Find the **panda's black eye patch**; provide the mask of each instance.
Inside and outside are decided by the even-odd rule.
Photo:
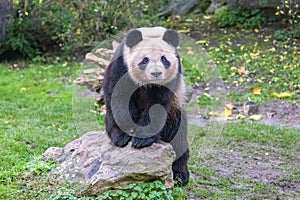
[[[149,58],[145,57],[144,57],[142,61],[138,64],[140,68],[140,69],[144,70],[149,62]]]
[[[170,67],[170,63],[165,56],[162,56],[161,59],[162,64],[167,68]]]

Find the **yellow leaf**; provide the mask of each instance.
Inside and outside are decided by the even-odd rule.
[[[97,111],[94,110],[90,110],[91,113],[95,113],[96,115]]]
[[[236,119],[245,119],[245,115],[240,114],[236,116]]]
[[[220,115],[218,114],[220,113],[212,111],[207,114],[212,117],[216,117]]]
[[[238,70],[238,74],[240,75],[244,75],[248,73],[247,69],[246,71],[244,67],[240,67]]]
[[[278,92],[273,92],[273,96],[277,97],[278,98],[287,98],[292,96],[292,93],[288,92],[284,92],[276,93]]]
[[[225,117],[229,117],[232,116],[232,110],[227,108],[226,106],[225,109]]]
[[[194,53],[190,48],[187,52],[187,54],[191,54],[190,55],[194,54]]]
[[[205,40],[200,40],[195,43],[197,44],[205,44],[209,43]]]
[[[179,30],[176,32],[181,33],[189,33],[190,31],[190,29],[185,29],[183,30]]]
[[[253,94],[258,95],[262,94],[261,93],[261,88],[256,87],[254,88],[253,89]]]
[[[259,31],[258,29],[254,29],[254,30],[257,34]]]
[[[252,115],[248,118],[251,120],[259,121],[260,120],[263,118],[263,115]]]
[[[78,28],[75,33],[76,35],[80,35],[81,34],[81,30],[82,29]]]

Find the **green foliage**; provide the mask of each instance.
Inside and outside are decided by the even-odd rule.
[[[52,200],[93,200],[91,199],[100,200],[149,200],[153,199],[153,200],[157,199],[166,200],[173,200],[172,191],[165,188],[161,181],[157,180],[149,183],[145,183],[135,184],[135,183],[125,186],[123,190],[109,190],[105,192],[100,196],[94,198],[90,197],[85,197],[77,198],[74,190],[68,190],[66,189],[59,191],[57,195]],[[185,194],[182,189],[174,189],[175,193],[176,199],[183,199],[186,194]]]
[[[143,200],[158,199],[173,200],[172,192],[171,190],[167,190],[161,181],[157,180],[156,181],[148,183],[132,184],[130,184],[124,187],[124,190],[117,190],[115,191],[111,190],[106,192],[101,196],[97,197],[97,200],[102,200],[113,199],[117,200],[121,199],[128,200]]]
[[[300,39],[300,23],[297,23],[296,27],[292,30],[287,33],[288,36],[294,38]]]
[[[215,13],[214,18],[214,19],[218,24],[222,28],[231,26],[235,26],[239,28],[248,29],[252,29],[261,27],[266,21],[266,17],[265,17],[263,12],[259,10],[248,10],[239,8],[234,10],[230,11],[225,7],[223,7]]]
[[[98,1],[94,0],[89,1],[55,0],[34,0],[30,1],[26,0],[21,0],[14,3],[14,8],[17,15],[10,15],[9,20],[6,37],[0,46],[0,55],[5,52],[10,51],[16,51],[31,59],[42,53],[64,52],[74,54],[76,50],[80,51],[81,47],[94,45],[95,42],[102,40],[121,31],[134,27],[141,26],[149,26],[160,25],[161,23],[155,15],[157,11],[168,0],[154,2],[149,0],[139,1],[131,1],[123,0],[119,1],[113,0],[102,0]]]
[[[182,64],[184,67],[185,73],[185,77],[184,77],[186,82],[190,85],[194,87],[196,83],[203,81],[202,73],[200,68],[194,65],[186,59],[183,56],[182,58]]]
[[[274,38],[279,41],[285,41],[287,38],[283,31],[281,30],[275,30],[274,33]]]
[[[206,106],[211,105],[212,99],[207,93],[204,93],[204,94],[198,97],[197,102],[200,106]]]
[[[78,198],[74,195],[76,195],[74,190],[64,189],[63,189],[59,191],[57,195],[53,198],[51,199],[54,200],[78,200]]]
[[[57,166],[56,163],[55,163],[51,161],[46,161],[40,158],[41,159],[34,160],[27,164],[27,166],[25,168],[30,171],[33,175],[44,175],[49,172]]]

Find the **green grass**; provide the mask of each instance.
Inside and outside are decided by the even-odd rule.
[[[81,193],[83,189],[71,183],[57,183],[47,178],[46,174],[56,165],[52,163],[43,161],[40,156],[48,147],[55,146],[63,147],[67,143],[77,138],[86,131],[97,129],[103,129],[104,117],[99,115],[99,122],[91,110],[95,109],[93,96],[82,97],[81,88],[74,88],[73,80],[77,77],[80,64],[33,65],[24,69],[12,69],[9,65],[1,64],[0,70],[0,199],[46,199],[60,195],[59,191],[68,191],[64,193],[71,198]],[[298,168],[300,164],[300,138],[299,129],[287,128],[281,128],[264,125],[259,122],[245,122],[241,121],[229,123],[210,122],[202,128],[195,126],[189,126],[189,139],[191,146],[191,155],[189,166],[192,176],[189,185],[183,188],[174,188],[173,195],[175,199],[184,199],[188,196],[193,196],[205,199],[297,199],[300,195],[300,191],[289,191],[277,186],[284,184],[291,185],[300,184],[300,172]],[[300,84],[300,67],[299,44],[297,40],[275,41],[271,35],[249,31],[232,31],[223,29],[212,35],[202,30],[204,24],[196,18],[186,24],[181,28],[195,27],[194,33],[201,32],[201,44],[209,44],[213,41],[218,44],[205,46],[207,52],[199,62],[204,63],[211,58],[217,66],[212,72],[208,65],[199,70],[198,66],[192,65],[198,60],[189,60],[194,56],[186,52],[184,61],[187,82],[191,85],[198,86],[202,84],[209,89],[208,83],[210,78],[222,78],[228,90],[227,99],[220,99],[216,96],[203,95],[197,100],[196,105],[191,105],[188,112],[194,112],[200,106],[204,109],[210,106],[223,107],[226,102],[242,103],[250,98],[259,104],[276,99],[271,93],[288,91],[293,94],[287,101],[299,104]],[[262,163],[267,170],[280,174],[273,181],[265,182],[255,180],[246,172],[256,163]],[[262,88],[262,94],[255,96],[251,90],[255,87]],[[247,74],[239,74],[238,69],[243,67],[247,70]],[[280,160],[279,164],[271,164]],[[198,23],[197,26],[188,23]]]
[[[49,146],[62,146],[79,136],[76,130],[72,115],[73,115],[72,106],[73,85],[72,80],[79,65],[66,66],[58,65],[54,66],[50,65],[44,66],[33,65],[26,69],[13,70],[7,65],[1,65],[0,68],[0,131],[0,186],[0,197],[4,199],[11,199],[20,189],[20,185],[18,185],[18,180],[21,174],[25,172],[25,166],[30,162],[40,156]]]
[[[258,122],[247,123],[245,122],[236,122],[223,125],[219,123],[214,122],[203,128],[191,128],[189,133],[193,132],[194,137],[191,143],[191,150],[190,169],[194,177],[186,189],[197,197],[207,199],[234,199],[238,198],[255,199],[269,199],[275,197],[282,199],[293,199],[300,196],[300,191],[284,191],[284,189],[279,189],[276,185],[289,184],[300,184],[299,173],[298,167],[300,163],[300,138],[299,129],[281,128],[264,125]],[[266,173],[279,173],[278,177],[274,177],[274,182],[261,182],[251,178],[251,170],[258,176],[262,176],[261,170],[255,171],[255,167],[262,166],[264,170],[270,170]],[[207,141],[211,143],[210,135],[215,135],[215,140],[213,144],[207,145]],[[221,175],[223,169],[232,171],[227,175]],[[281,165],[272,165],[272,161],[280,161]],[[254,169],[250,168],[254,165]],[[261,160],[257,161],[256,158]]]
[[[82,188],[66,183],[54,183],[45,176],[55,165],[41,160],[42,153],[50,146],[63,146],[70,141],[79,137],[82,132],[77,132],[73,118],[74,112],[72,101],[74,103],[73,81],[77,76],[78,65],[67,66],[59,65],[33,65],[26,69],[13,70],[7,65],[1,65],[0,70],[1,101],[0,124],[0,145],[1,149],[0,156],[1,161],[0,168],[0,193],[1,199],[46,199],[58,193],[62,187],[72,188],[79,192]],[[248,178],[224,176],[220,176],[217,167],[206,165],[206,161],[217,159],[218,155],[211,153],[202,154],[208,149],[217,150],[239,148],[243,157],[254,156],[261,153],[260,147],[271,152],[271,148],[280,148],[279,156],[286,157],[284,165],[290,170],[281,179],[295,183],[299,183],[299,171],[295,162],[288,163],[288,158],[293,159],[293,154],[300,152],[299,143],[300,139],[299,130],[287,128],[280,128],[264,125],[257,122],[248,123],[242,122],[223,124],[215,122],[207,124],[203,129],[192,125],[189,130],[191,149],[190,169],[193,175],[190,184],[182,190],[177,189],[172,193],[178,199],[185,199],[187,193],[201,198],[212,199],[229,199],[246,196],[253,198],[269,197],[271,195],[276,195],[280,197],[286,195],[292,197],[300,193],[277,192],[275,186],[265,183],[252,183]],[[91,103],[93,99],[89,99],[82,103],[87,104]],[[240,169],[235,169],[233,173],[241,173]],[[246,193],[252,187],[252,193]],[[92,116],[87,116],[89,122]],[[87,114],[92,106],[87,109]],[[103,127],[101,122],[99,128]]]

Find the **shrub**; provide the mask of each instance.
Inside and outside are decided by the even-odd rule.
[[[222,28],[230,26],[235,26],[239,28],[252,29],[260,27],[266,22],[266,18],[263,12],[259,10],[249,10],[240,8],[230,11],[226,8],[228,7],[223,7],[215,13],[214,18],[214,19],[218,24]]]
[[[158,19],[155,15],[158,9],[169,0],[153,2],[149,0],[139,1],[131,0],[133,1],[122,0],[118,1],[114,0],[89,0],[85,1],[75,0],[19,0],[14,2],[14,13],[10,13],[9,17],[8,26],[6,30],[6,37],[0,45],[0,55],[8,51],[16,51],[27,57],[32,58],[40,54],[58,52],[72,53],[81,47],[93,45],[97,41],[102,40],[123,30],[138,26],[147,26],[160,25]]]

